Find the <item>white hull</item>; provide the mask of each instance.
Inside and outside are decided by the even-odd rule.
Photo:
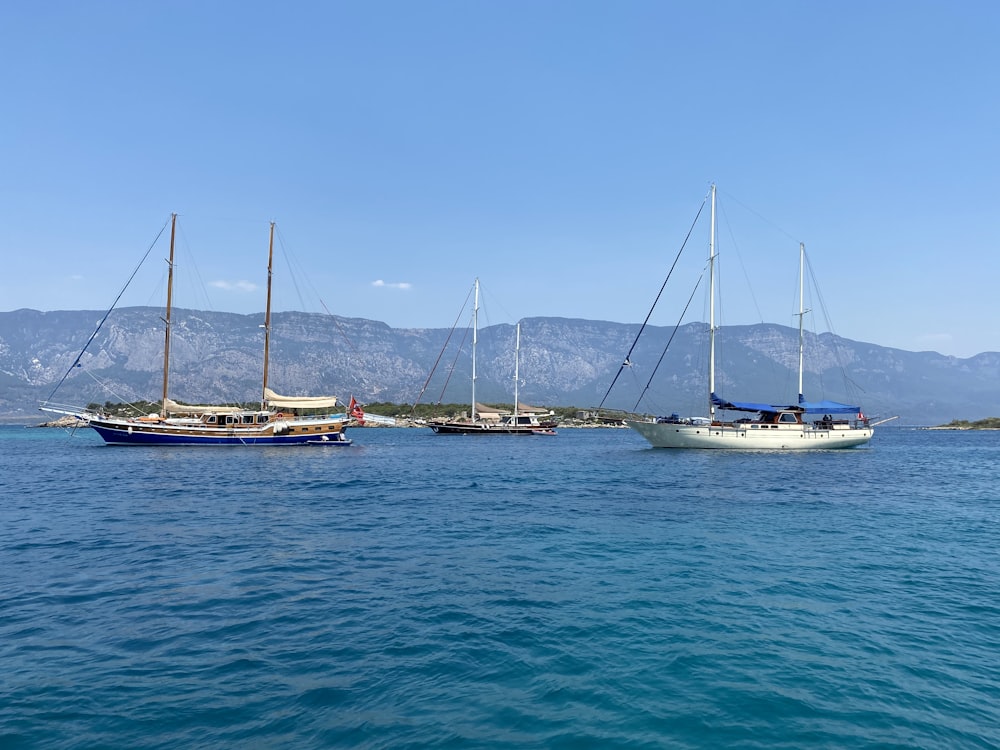
[[[743,450],[748,451],[806,451],[850,448],[866,444],[873,437],[873,425],[864,418],[859,407],[827,400],[810,403],[803,396],[804,348],[803,319],[807,311],[804,306],[805,244],[799,244],[799,308],[798,397],[796,402],[782,404],[728,401],[720,398],[716,391],[715,365],[716,335],[715,311],[716,265],[716,189],[714,183],[711,188],[711,221],[709,251],[709,351],[707,393],[712,417],[680,419],[677,414],[656,421],[626,420],[628,426],[642,435],[655,448]],[[714,416],[716,409],[757,415],[753,418],[741,418],[734,421],[721,421]],[[805,420],[807,415],[824,413],[823,418],[810,422]],[[630,364],[631,349],[623,362],[622,369]]]
[[[688,448],[761,451],[807,450],[827,450],[853,447],[867,443],[873,437],[873,427],[838,426],[831,428],[818,428],[809,424],[769,425],[756,426],[731,424],[723,425],[697,425],[627,420],[626,424],[639,433],[655,448]]]

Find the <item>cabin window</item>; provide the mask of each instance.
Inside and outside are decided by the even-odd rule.
[[[252,415],[244,415],[242,418],[242,423],[245,424],[253,424],[254,422],[254,416]]]
[[[794,414],[785,412],[780,415],[779,421],[783,423],[796,423],[797,421]]]
[[[226,425],[230,425],[234,424],[234,417],[231,415],[227,415],[225,418],[225,423]]]
[[[213,414],[214,415],[211,415],[207,416],[206,420],[205,420],[207,424],[216,424],[217,422],[217,416]]]
[[[257,423],[259,424],[263,424],[267,423],[268,419],[268,415],[258,414],[256,418]]]

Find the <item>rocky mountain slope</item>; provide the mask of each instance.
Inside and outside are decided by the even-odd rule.
[[[471,338],[462,330],[453,331],[447,350],[448,329],[395,329],[377,321],[293,312],[274,315],[269,385],[287,395],[331,394],[363,401],[413,402],[427,383],[420,402],[467,402],[470,396]],[[965,360],[929,352],[908,352],[821,334],[807,337],[806,395],[812,399],[827,398],[861,404],[869,416],[899,415],[903,424],[930,424],[1000,415],[1000,354],[988,352]],[[639,329],[637,324],[560,318],[530,318],[522,321],[520,400],[540,405],[596,407],[604,397]],[[172,342],[171,397],[191,403],[258,400],[262,368],[262,316],[175,309]],[[94,311],[42,312],[24,309],[0,314],[0,419],[38,419],[37,402],[48,398],[104,315]],[[53,398],[68,404],[143,399],[158,400],[161,392],[163,331],[160,308],[141,307],[115,310]],[[648,413],[705,413],[705,324],[693,323],[680,327],[664,356],[671,329],[648,328],[604,405]],[[717,392],[730,400],[793,401],[797,390],[797,330],[763,323],[720,330]],[[477,401],[510,403],[514,398],[514,326],[498,325],[480,330],[477,370]],[[440,356],[433,379],[427,378]]]

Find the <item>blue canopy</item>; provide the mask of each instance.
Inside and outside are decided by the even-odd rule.
[[[835,414],[860,413],[860,407],[826,400],[815,402],[807,402],[801,397],[798,405],[779,405],[751,402],[734,402],[721,399],[713,393],[710,398],[714,406],[727,410],[754,412],[775,412],[784,410],[801,411],[805,413]]]
[[[826,400],[815,402],[806,402],[801,396],[799,406],[803,409],[805,413],[822,413],[831,414],[860,413],[860,407]]]
[[[785,407],[769,405],[769,404],[750,402],[734,402],[723,400],[713,393],[711,397],[712,404],[722,409],[753,412],[774,411],[780,410]]]

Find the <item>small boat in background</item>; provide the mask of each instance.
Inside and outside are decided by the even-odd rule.
[[[437,434],[528,435],[538,434],[537,430],[546,430],[545,434],[556,434],[553,429],[557,424],[551,420],[539,420],[539,409],[518,404],[520,333],[520,322],[516,327],[514,380],[514,406],[512,412],[504,412],[477,404],[475,395],[476,373],[476,354],[478,339],[479,282],[478,277],[474,284],[473,329],[472,352],[472,384],[471,417],[454,420],[430,420],[427,425]]]

